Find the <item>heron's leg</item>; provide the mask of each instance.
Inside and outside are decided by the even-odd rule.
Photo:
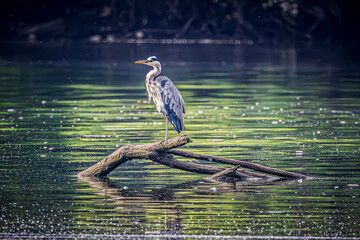
[[[165,116],[166,118],[166,129],[165,142],[167,140],[168,132],[168,128],[169,120],[167,116]]]

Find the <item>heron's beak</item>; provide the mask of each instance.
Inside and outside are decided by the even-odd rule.
[[[140,60],[135,62],[137,64],[145,64],[149,62],[146,60]]]

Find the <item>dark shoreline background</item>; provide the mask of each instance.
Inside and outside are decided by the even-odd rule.
[[[125,1],[108,0],[104,1],[71,1],[67,0],[59,1],[33,0],[29,1],[23,0],[0,0],[0,40],[50,41],[66,41],[83,40],[93,42],[107,42],[142,41],[152,39],[204,39],[234,41],[234,43],[253,43],[259,45],[266,45],[292,47],[300,45],[317,46],[331,45],[335,46],[348,45],[358,48],[360,36],[358,29],[358,10],[360,5],[358,1],[337,1],[333,0],[313,1],[277,0],[252,1],[248,0],[242,1],[223,0],[201,1],[184,0],[180,1],[157,0],[147,1],[142,0],[136,1],[129,0]]]

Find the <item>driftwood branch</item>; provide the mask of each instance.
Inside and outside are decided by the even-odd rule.
[[[214,174],[209,177],[209,178],[217,180],[221,180],[227,177],[234,177],[234,173],[236,173],[236,172],[239,167],[239,166],[236,167],[228,168],[220,172]]]
[[[229,164],[242,167],[251,169],[269,174],[290,178],[295,178],[304,179],[309,177],[302,174],[296,173],[295,173],[283,170],[267,167],[262,165],[245,161],[237,160],[221,157],[209,155],[193,153],[188,151],[180,150],[176,149],[172,149],[167,152],[170,153],[177,155],[186,157],[193,158],[210,161]]]
[[[150,153],[157,151],[164,151],[184,145],[192,141],[185,135],[173,138],[166,141],[142,145],[126,145],[121,147],[105,158],[89,168],[79,173],[78,175],[85,176],[96,176],[100,177],[105,176],[119,166],[129,160],[136,159],[149,159]]]
[[[149,159],[155,162],[174,168],[191,172],[199,173],[204,174],[217,174],[215,173],[221,172],[227,169],[228,168],[222,167],[209,166],[207,165],[181,161],[175,159],[170,155],[164,152],[153,152],[149,155]],[[242,172],[238,171],[233,174],[235,178],[251,178],[252,176]]]
[[[86,176],[105,177],[116,168],[127,161],[134,159],[149,159],[155,162],[174,168],[191,172],[206,174],[211,174],[210,178],[215,179],[220,179],[230,177],[243,180],[252,178],[265,179],[271,178],[272,177],[266,174],[270,174],[287,178],[303,179],[308,178],[307,176],[300,174],[272,168],[249,162],[214,156],[194,153],[188,151],[173,149],[184,145],[192,141],[187,136],[183,135],[165,141],[141,145],[126,145],[118,149],[102,160],[85,170],[79,173],[78,176]],[[230,164],[238,167],[231,168],[212,166],[185,161],[181,161],[174,158],[172,154],[192,158]],[[256,171],[249,171],[245,169],[239,169],[239,167],[248,168]],[[259,171],[264,173],[254,172]]]

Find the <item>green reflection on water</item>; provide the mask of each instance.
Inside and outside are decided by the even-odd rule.
[[[204,181],[204,176],[167,168],[147,160],[128,162],[111,173],[109,182],[75,178],[75,174],[125,144],[147,143],[162,140],[164,136],[165,121],[152,104],[148,104],[143,80],[147,70],[124,61],[94,67],[91,63],[75,61],[71,64],[34,64],[8,63],[0,66],[1,80],[0,124],[1,176],[1,232],[60,233],[192,234],[223,235],[354,236],[358,234],[359,216],[359,119],[360,99],[358,71],[343,69],[329,73],[325,68],[300,68],[289,72],[284,66],[263,62],[249,66],[242,66],[230,56],[227,65],[218,67],[215,61],[188,64],[185,60],[181,66],[171,61],[164,69],[164,74],[174,78],[186,102],[186,134],[194,141],[188,146],[192,151],[260,163],[268,166],[302,173],[318,178],[310,181],[240,182],[234,185]],[[170,137],[177,136],[177,132],[170,130]]]

